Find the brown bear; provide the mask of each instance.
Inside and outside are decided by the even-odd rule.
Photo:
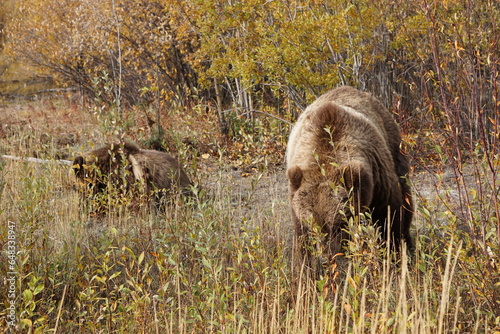
[[[168,154],[160,151],[141,149],[128,141],[123,143],[108,144],[81,156],[77,156],[74,160],[71,172],[87,192],[89,192],[92,198],[103,194],[111,188],[115,189],[115,197],[131,197],[135,200],[142,199],[149,200],[152,196],[157,202],[171,194],[172,190],[186,194],[190,194],[191,182],[181,165],[175,158]],[[105,205],[99,205],[98,212],[105,211]]]
[[[389,230],[393,248],[398,251],[402,240],[406,242],[409,251],[414,247],[409,232],[412,218],[412,199],[407,177],[410,168],[409,159],[400,152],[401,137],[399,128],[392,116],[381,103],[369,94],[350,87],[340,87],[327,92],[310,105],[299,117],[290,134],[286,153],[287,173],[292,220],[294,224],[298,245],[304,255],[311,255],[311,248],[317,248],[310,238],[315,233],[325,237],[320,242],[320,256],[330,258],[341,251],[341,245],[346,236],[343,229],[348,218],[361,213],[370,212],[373,222],[379,226],[385,241]]]

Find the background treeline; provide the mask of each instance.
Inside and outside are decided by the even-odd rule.
[[[500,2],[492,0],[409,1],[401,0],[265,1],[137,0],[84,1],[78,0],[27,0],[20,2],[10,0],[3,3],[0,24],[6,23],[1,35],[8,40],[6,47],[11,54],[51,71],[62,82],[111,105],[155,105],[166,111],[173,104],[185,106],[202,102],[219,114],[221,131],[228,131],[228,111],[251,118],[253,110],[262,110],[293,121],[297,108],[302,108],[327,89],[340,84],[349,84],[375,93],[397,114],[404,128],[412,127],[412,132],[446,129],[454,148],[478,139],[484,140],[486,149],[494,141],[498,119],[498,88]]]

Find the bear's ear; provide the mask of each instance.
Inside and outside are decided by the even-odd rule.
[[[83,179],[85,176],[84,168],[83,165],[85,164],[85,160],[83,156],[78,156],[73,160],[72,169],[75,175],[80,178]]]
[[[300,187],[303,177],[303,172],[300,167],[296,166],[294,166],[287,170],[287,176],[288,178],[293,191],[295,191]]]

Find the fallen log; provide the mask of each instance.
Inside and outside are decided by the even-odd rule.
[[[66,160],[54,160],[42,159],[30,157],[18,157],[10,155],[0,155],[0,158],[5,159],[11,160],[22,161],[37,163],[46,164],[56,164],[72,166],[72,161]]]

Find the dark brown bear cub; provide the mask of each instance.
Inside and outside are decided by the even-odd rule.
[[[400,152],[401,135],[399,129],[392,116],[379,102],[369,94],[361,92],[351,87],[341,87],[330,91],[320,97],[302,113],[293,128],[288,142],[286,156],[290,206],[298,244],[304,255],[310,255],[309,250],[312,246],[308,240],[313,232],[318,230],[325,236],[321,243],[323,258],[330,258],[341,251],[342,240],[346,238],[343,231],[347,219],[351,216],[370,211],[373,223],[379,225],[385,239],[389,230],[393,249],[399,250],[402,239],[406,242],[407,248],[411,250],[413,246],[409,231],[412,218],[412,201],[410,188],[406,178],[409,171],[409,159]],[[348,210],[349,205],[354,209],[354,213]]]
[[[166,153],[152,150],[144,150],[129,142],[110,144],[77,157],[73,160],[72,173],[90,196],[94,198],[104,194],[107,199],[114,197],[119,202],[120,198],[131,198],[134,204],[148,201],[152,198],[157,202],[175,192],[190,193],[191,182],[179,162],[173,157]],[[96,209],[101,213],[106,210],[108,202]],[[105,193],[113,188],[113,195]]]

